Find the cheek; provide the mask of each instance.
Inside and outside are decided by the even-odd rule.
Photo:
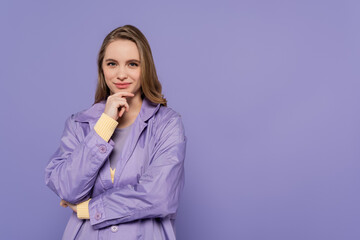
[[[136,71],[135,73],[134,71],[132,78],[138,80],[136,81],[140,81],[140,77],[141,77],[140,71]]]
[[[110,70],[103,70],[104,76],[106,80],[110,80],[111,79],[115,76],[115,72]]]

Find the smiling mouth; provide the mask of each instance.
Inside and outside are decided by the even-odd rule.
[[[114,84],[117,88],[122,89],[126,88],[131,84],[129,83],[122,83],[120,84]]]

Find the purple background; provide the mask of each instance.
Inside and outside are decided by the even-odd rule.
[[[0,225],[1,239],[60,239],[71,211],[59,206],[60,199],[44,185],[44,170],[50,156],[57,149],[66,118],[71,114],[89,107],[93,101],[96,82],[96,56],[103,39],[112,29],[125,24],[133,24],[143,31],[151,45],[159,77],[170,106],[182,114],[188,140],[186,164],[186,186],[182,195],[177,224],[178,240],[214,239],[279,240],[327,239],[360,240],[360,165],[359,58],[360,54],[359,1],[243,1],[213,2],[205,1],[173,3],[166,1],[59,1],[4,1],[0,2],[1,51],[1,119],[1,176],[1,212]]]

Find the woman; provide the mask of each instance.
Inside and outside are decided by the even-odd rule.
[[[184,184],[184,162],[186,146],[186,138],[180,114],[167,107],[167,102],[161,92],[162,88],[157,76],[150,47],[144,35],[134,26],[126,25],[115,29],[105,37],[98,56],[98,81],[94,103],[90,108],[76,113],[67,118],[59,147],[51,157],[45,171],[45,183],[62,199],[60,205],[65,207],[70,206],[73,211],[63,235],[63,239],[176,239],[174,221],[178,206],[179,196]]]

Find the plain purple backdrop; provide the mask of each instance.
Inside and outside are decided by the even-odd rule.
[[[259,240],[360,240],[360,114],[359,107],[360,93],[360,30],[360,1],[248,1],[192,1],[177,3],[164,1],[0,1],[1,45],[1,95],[1,145],[1,212],[0,225],[1,239],[60,239],[71,212],[59,206],[60,199],[44,185],[44,170],[50,156],[57,149],[66,118],[71,114],[89,107],[93,102],[97,76],[96,57],[103,39],[107,33],[119,26],[130,24],[137,26],[149,40],[160,80],[170,107],[182,114],[188,140],[186,163],[186,182],[177,219],[177,235],[180,240],[207,240],[230,239]]]

